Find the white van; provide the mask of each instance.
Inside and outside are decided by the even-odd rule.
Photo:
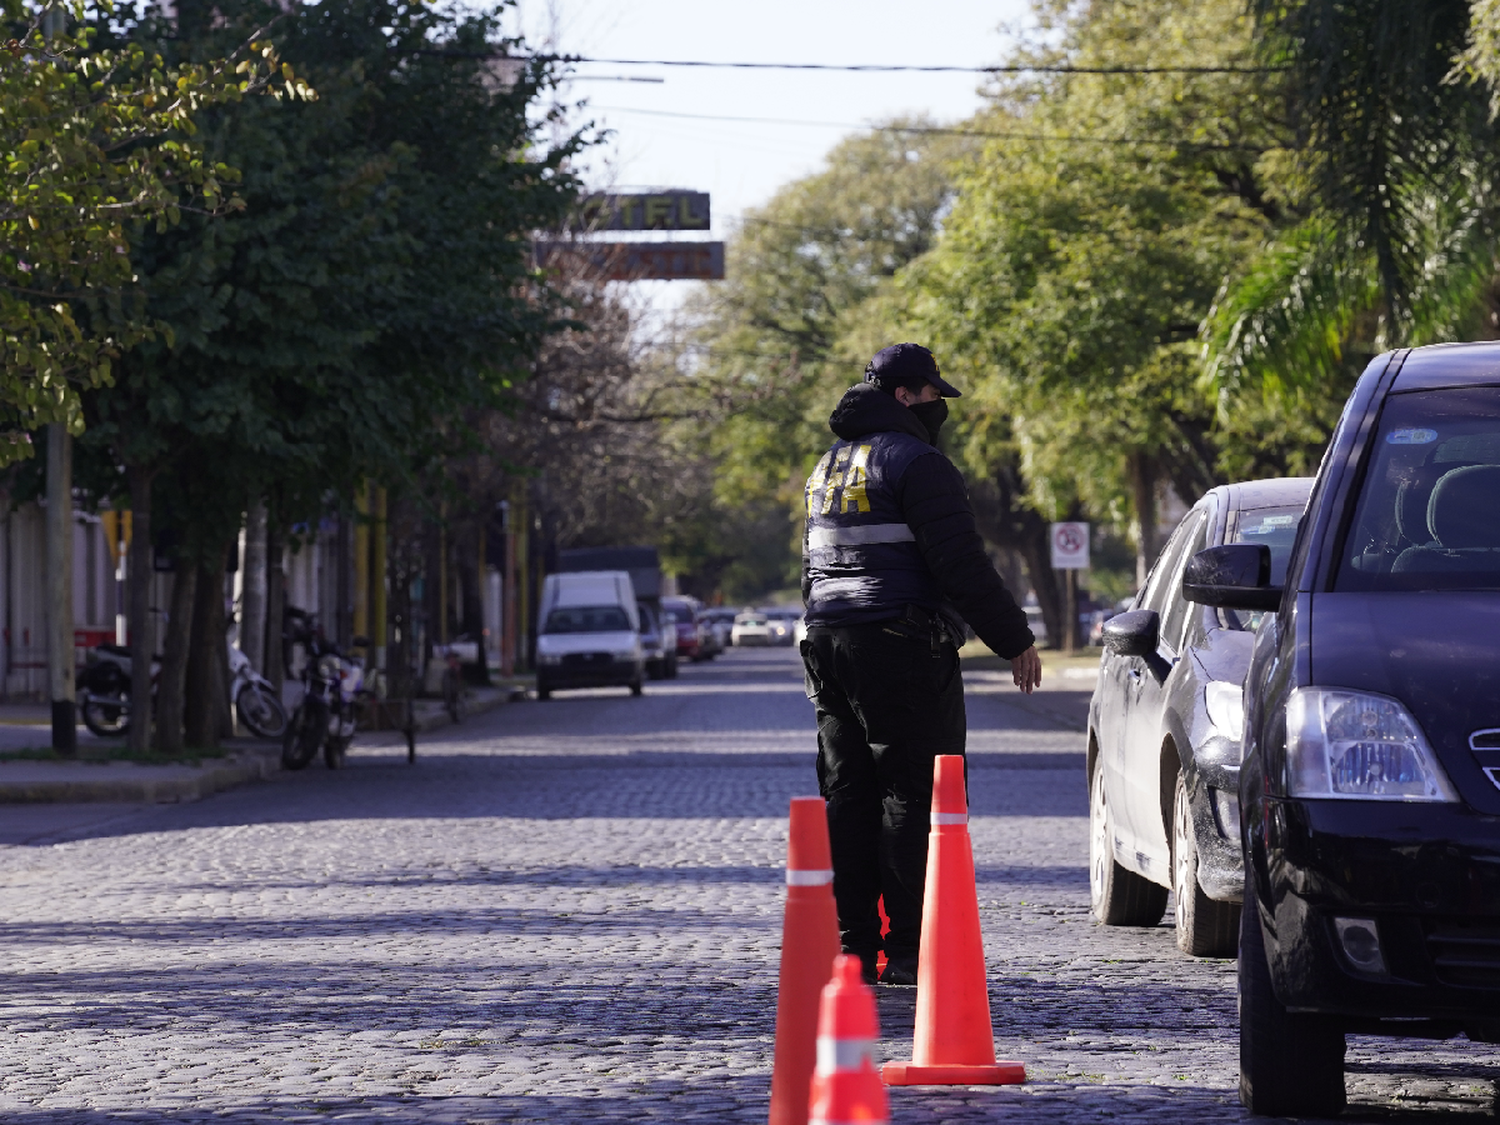
[[[644,654],[640,637],[637,601],[630,575],[625,571],[559,572],[546,576],[540,607],[537,643],[537,698],[546,701],[556,689],[602,686],[629,686],[632,695],[640,696],[644,674]]]

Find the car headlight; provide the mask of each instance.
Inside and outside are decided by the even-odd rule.
[[[1387,697],[1367,693],[1310,687],[1295,689],[1286,704],[1288,794],[1297,797],[1453,802],[1460,799],[1413,717],[1401,703]]]
[[[1237,743],[1241,741],[1243,733],[1243,690],[1240,685],[1219,681],[1211,681],[1205,687],[1205,710],[1210,722],[1232,741]]]
[[[542,665],[557,665],[561,663],[562,658],[560,654],[542,652],[538,652],[537,657],[538,663]]]

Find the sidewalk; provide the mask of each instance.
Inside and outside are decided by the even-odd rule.
[[[0,804],[101,802],[143,804],[193,801],[267,776],[280,769],[279,745],[242,736],[226,741],[224,757],[204,758],[194,762],[150,763],[105,760],[102,755],[121,740],[97,738],[80,725],[78,729],[79,760],[67,761],[0,758]],[[0,704],[0,753],[47,748],[50,743],[50,709],[45,703]],[[516,679],[494,687],[466,688],[465,715],[472,716],[493,710],[525,690],[525,679]],[[453,725],[440,699],[415,701],[416,731],[420,734]]]

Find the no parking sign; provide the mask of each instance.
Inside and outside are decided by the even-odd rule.
[[[1054,569],[1084,569],[1090,566],[1089,539],[1089,524],[1085,522],[1061,522],[1050,525],[1051,564]]]

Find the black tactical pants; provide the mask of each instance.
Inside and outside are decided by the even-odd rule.
[[[817,709],[819,754],[817,764],[820,792],[826,802],[831,840],[835,895],[843,950],[871,961],[882,946],[877,902],[883,896],[891,927],[883,946],[890,960],[915,961],[919,944],[935,756],[965,753],[966,720],[957,651],[949,641],[899,621],[841,628],[812,627],[802,647],[808,695]]]

